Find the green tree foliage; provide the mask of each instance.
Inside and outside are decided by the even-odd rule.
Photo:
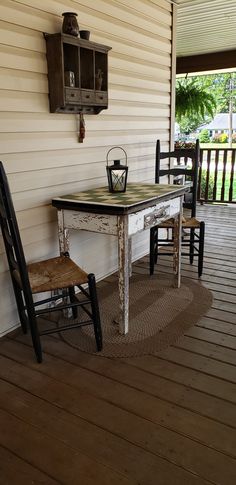
[[[229,106],[230,96],[233,101],[233,111],[236,112],[236,73],[220,73],[218,74],[194,76],[190,78],[182,78],[177,80],[176,89],[176,119],[180,126],[181,133],[188,134],[195,131],[200,126],[211,121],[215,113],[225,112],[229,112]]]
[[[188,135],[191,133],[195,132],[198,127],[205,122],[201,119],[203,118],[196,116],[184,116],[177,122],[179,123],[180,131],[183,134]]]
[[[199,85],[205,89],[211,90],[214,95],[216,101],[217,109],[217,113],[224,113],[229,111],[229,102],[231,97],[233,101],[233,111],[236,112],[236,72],[230,73],[221,73],[210,75],[193,77],[197,78]]]

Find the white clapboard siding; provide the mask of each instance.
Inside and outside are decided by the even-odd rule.
[[[50,32],[52,28],[56,31],[60,31],[61,25],[60,13],[54,15],[47,11],[47,0],[39,3],[45,6],[46,11],[41,9],[36,8],[35,1],[32,7],[32,2],[28,2],[30,6],[26,6],[26,2],[22,2],[20,5],[20,2],[12,0],[1,0],[0,19],[14,25],[22,27],[26,27],[33,30],[41,32]]]
[[[25,49],[39,53],[45,53],[45,44],[44,37],[42,32],[27,28],[11,23],[11,27],[9,30],[9,24],[2,20],[0,20],[0,44],[8,46],[14,46],[20,48]],[[0,18],[3,18],[2,1],[1,3]]]
[[[27,71],[14,70],[13,68],[6,68],[0,67],[0,89],[2,90],[21,91],[25,93],[27,91],[33,93],[39,93],[48,94],[48,85],[47,78],[46,74],[40,74]]]
[[[41,187],[50,190],[57,185],[68,184],[73,183],[78,180],[83,179],[89,180],[93,178],[95,172],[97,178],[101,178],[105,176],[105,171],[104,162],[82,164],[73,166],[72,170],[68,170],[68,167],[63,167],[57,168],[56,173],[54,169],[43,170],[39,171],[35,170],[32,176],[32,172],[24,172],[13,174],[8,176],[11,189],[15,194],[24,192],[28,190],[33,190]],[[153,166],[153,162],[151,158],[142,160],[140,160],[134,159],[129,159],[129,176],[130,176],[137,171],[147,172],[148,169],[152,170]]]
[[[52,133],[45,133],[43,137],[41,133],[29,133],[27,139],[28,147],[24,145],[25,138],[22,133],[18,134],[14,133],[12,136],[8,133],[0,134],[0,139],[1,153],[5,155],[8,153],[9,147],[14,153],[18,150],[23,152],[27,148],[31,151],[37,151],[37,144],[39,144],[41,150],[52,150],[56,147],[57,149],[75,148],[76,144],[78,144],[78,137],[76,132],[60,133],[51,132]],[[109,145],[126,144],[137,143],[140,141],[143,143],[150,143],[153,139],[153,133],[151,129],[147,130],[133,130],[133,132],[127,131],[124,126],[123,130],[111,132],[109,134]],[[87,132],[86,137],[87,138],[86,143],[88,147],[95,146],[104,146],[105,142],[104,131],[95,131]],[[163,140],[168,139],[168,130],[161,130],[160,128],[159,133],[163,133]]]
[[[78,149],[56,150],[52,153],[51,151],[17,153],[8,153],[5,159],[5,166],[8,173],[33,172],[34,170],[53,169],[56,171],[57,167],[64,167],[66,162],[66,166],[71,168],[75,165],[85,164],[94,162],[94,160],[104,163],[104,169],[105,171],[106,155],[109,146],[85,148],[84,145],[80,145],[79,152]],[[129,159],[136,160],[138,161],[149,157],[153,164],[155,146],[155,142],[149,143],[150,144],[138,142],[140,143],[129,145],[122,145],[126,151]],[[162,146],[164,150],[168,148],[168,143],[164,143],[162,138]]]
[[[148,69],[146,72],[141,78],[135,73],[128,73],[121,70],[115,70],[114,68],[112,71],[109,65],[109,77],[110,83],[123,86],[124,87],[129,87],[145,89],[155,91],[153,92],[160,91],[163,93],[170,93],[170,85],[168,80],[160,82],[160,79],[153,79],[153,77],[148,74]]]
[[[1,66],[28,71],[43,73],[47,74],[47,68],[45,56],[43,53],[37,53],[34,51],[29,50],[10,46],[2,45],[1,48]]]
[[[145,49],[143,45],[141,52],[135,41],[136,40],[123,42],[121,40],[117,41],[113,36],[107,36],[107,44],[112,43],[112,47],[113,53],[118,53],[122,55],[128,55],[140,60],[144,60],[152,63],[159,64],[163,69],[165,66],[169,67],[171,62],[170,56],[166,56],[166,53],[160,52],[162,51],[157,51],[155,47]],[[104,34],[102,38],[98,35],[93,35],[93,40],[99,43],[104,42]]]
[[[131,58],[127,56],[124,56],[113,53],[113,55],[110,55],[110,59],[109,66],[113,69],[117,69],[129,72],[133,72],[139,75],[145,75],[148,63],[144,60],[139,60],[136,58]],[[155,79],[166,81],[170,79],[170,73],[168,67],[164,66],[161,68],[160,64],[151,63],[148,68],[149,76]]]
[[[51,257],[58,253],[57,222],[57,210],[51,206],[51,198],[61,195],[107,184],[106,175],[106,154],[113,145],[121,146],[128,152],[129,182],[153,182],[156,138],[161,139],[163,149],[168,149],[170,136],[172,6],[170,0],[96,0],[33,0],[1,0],[0,9],[0,158],[3,162],[8,176],[23,242],[27,261]],[[91,40],[113,47],[109,54],[109,108],[98,115],[85,116],[86,136],[83,144],[78,143],[78,116],[50,113],[49,108],[46,51],[44,32],[52,33],[61,32],[63,11],[77,11],[80,28],[91,30]],[[71,255],[83,268],[96,274],[99,279],[117,269],[117,242],[115,237],[80,231],[71,231]],[[0,336],[11,330],[19,323],[1,234],[0,236]],[[148,232],[133,237],[133,259],[148,252]]]
[[[57,232],[56,213],[55,215],[55,220],[51,223],[34,225],[33,227],[24,229],[25,230],[21,230],[21,234],[22,242],[25,248],[28,245],[34,244],[37,245],[39,240],[41,241],[43,247],[43,241],[47,239],[49,239],[53,240],[56,230]],[[1,246],[0,244],[1,251],[3,246],[2,241],[1,240]],[[41,256],[37,256],[38,258]]]
[[[123,86],[116,86],[110,85],[110,99],[114,100],[118,100],[122,99],[123,101],[130,102],[135,102],[137,105],[142,99],[142,103],[153,105],[160,104],[168,104],[169,100],[169,96],[168,93],[154,92],[150,92],[144,89],[132,89],[131,87],[127,87],[125,92]]]

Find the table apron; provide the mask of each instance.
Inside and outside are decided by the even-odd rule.
[[[118,219],[116,215],[99,214],[87,212],[68,210],[64,210],[64,227],[71,229],[79,229],[87,231],[105,234],[112,235],[118,235]]]
[[[128,215],[128,235],[131,236],[139,232],[143,231],[159,224],[171,217],[176,216],[180,210],[180,197],[177,197],[168,201],[159,202],[151,206]],[[118,236],[118,218],[123,216],[101,214],[65,209],[63,212],[64,227],[68,229],[79,229],[97,233],[112,235]]]

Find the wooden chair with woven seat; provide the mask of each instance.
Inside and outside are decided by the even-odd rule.
[[[189,216],[184,214],[182,222],[183,233],[182,238],[182,248],[189,248],[188,253],[182,251],[183,256],[189,255],[190,265],[194,260],[194,256],[198,255],[198,276],[202,276],[203,267],[204,245],[205,224],[204,221],[199,221],[196,217],[197,191],[198,175],[198,169],[200,153],[199,141],[197,139],[195,148],[179,148],[171,152],[161,152],[160,145],[160,140],[157,140],[156,147],[155,183],[159,183],[161,177],[165,176],[172,177],[177,183],[182,178],[186,184],[190,186],[190,192],[186,194],[183,204],[184,209],[190,211]],[[150,258],[149,262],[150,268],[150,274],[152,275],[154,271],[154,267],[157,262],[159,250],[161,246],[161,255],[172,255],[173,241],[174,220],[170,219],[154,227],[150,231]],[[167,229],[167,238],[159,238],[158,233],[160,229]],[[161,160],[167,159],[169,168],[160,168]],[[192,162],[189,167],[189,160]]]
[[[30,328],[34,350],[38,362],[42,362],[42,350],[40,336],[60,332],[88,325],[93,325],[98,352],[102,349],[102,334],[95,278],[94,274],[88,274],[84,271],[71,260],[68,253],[46,260],[33,263],[27,265],[25,259],[22,243],[6,174],[2,162],[0,162],[0,223],[14,291],[21,326],[24,333]],[[56,322],[51,322],[49,327],[40,331],[38,317],[45,317],[49,313],[60,310],[67,313],[71,307],[73,319],[69,318],[61,325]],[[46,292],[50,294],[46,298],[34,300],[33,295]],[[75,287],[79,288],[80,292],[77,296],[75,293]],[[79,318],[77,318],[78,306],[81,310]],[[56,301],[60,299],[60,304],[56,306]]]

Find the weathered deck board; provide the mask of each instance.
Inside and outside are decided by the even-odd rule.
[[[212,358],[217,361],[218,360],[222,362],[231,364],[235,367],[235,351],[209,342],[204,342],[196,338],[192,338],[191,336],[187,334],[181,338],[176,345],[178,348],[182,348],[194,354],[194,353],[198,355],[203,355]]]
[[[206,242],[205,265],[202,283],[213,291],[214,300],[209,312],[173,346],[155,355],[124,359],[108,359],[87,354],[78,351],[57,338],[48,336],[43,339],[45,360],[41,366],[35,362],[29,337],[20,336],[15,340],[10,336],[0,341],[0,444],[1,450],[0,483],[6,485],[38,483],[52,484],[57,483],[87,485],[93,484],[188,485],[233,485],[236,481],[236,314],[236,251],[234,242],[236,222],[236,207],[205,206],[199,208],[199,215],[206,220]],[[183,276],[197,279],[196,261],[192,268],[184,256],[183,261]],[[171,258],[162,256],[156,270],[168,274],[172,272]],[[134,264],[134,271],[148,271],[146,258]]]
[[[0,483],[6,485],[18,484],[19,485],[42,484],[55,485],[59,482],[55,480],[39,470],[38,463],[36,468],[20,458],[15,454],[4,447],[0,446],[0,454],[1,458],[0,467]]]
[[[90,484],[109,485],[112,483],[121,484],[136,483],[126,479],[121,473],[117,473],[113,470],[98,463],[97,459],[88,457],[78,449],[64,442],[62,434],[60,439],[55,439],[55,436],[50,433],[49,420],[48,421],[48,428],[44,432],[40,427],[40,420],[37,419],[32,425],[28,416],[23,420],[18,416],[18,412],[14,415],[7,411],[1,409],[0,413],[1,441],[5,441],[5,446],[11,450],[22,459],[31,463],[36,466],[41,470],[45,470],[47,474],[55,479],[57,483],[70,483],[77,484],[79,476],[82,483]],[[53,415],[51,415],[51,420],[53,423]],[[24,407],[24,401],[20,404]],[[16,485],[18,479],[16,475]],[[24,442],[22,437],[25,436]]]
[[[226,321],[209,318],[208,314],[206,318],[202,318],[200,322],[199,321],[198,326],[212,330],[219,331],[219,332],[227,334],[231,336],[236,337],[236,325],[234,324],[230,324],[228,320]],[[234,317],[235,319],[235,314]]]
[[[209,469],[205,472],[209,479],[217,476],[216,469],[225,476],[225,467],[230,466],[229,471],[232,479],[234,475],[232,464],[232,458],[225,459],[225,454],[199,444],[199,439],[206,441],[209,432],[211,435],[211,420],[201,419],[198,415],[198,423],[194,424],[195,416],[177,407],[174,411],[172,405],[155,398],[151,395],[147,396],[142,392],[121,385],[115,380],[108,380],[101,374],[89,377],[89,372],[76,366],[69,386],[64,382],[68,382],[66,375],[72,374],[72,366],[65,363],[60,372],[60,383],[55,384],[53,378],[46,377],[48,373],[53,374],[60,363],[55,359],[50,360],[50,370],[44,369],[44,379],[40,376],[42,367],[37,371],[37,364],[31,363],[32,370],[23,366],[17,366],[7,363],[4,367],[2,359],[0,368],[7,367],[4,376],[16,383],[21,383],[25,379],[22,387],[38,397],[54,404],[72,414],[92,423],[96,422],[99,427],[129,442],[129,451],[140,481],[142,476],[142,469],[146,474],[146,467],[145,452],[140,456],[134,453],[132,443],[144,450],[150,450],[152,454],[162,454],[173,463],[177,459],[177,463],[199,473],[199,465],[206,461]],[[219,439],[216,446],[224,446],[231,442],[235,434],[227,427],[218,424]],[[124,443],[119,452],[117,459],[123,463],[124,458],[123,453]],[[187,483],[192,483],[192,477],[184,474],[180,478]],[[167,480],[165,471],[156,457],[155,461],[162,472],[165,481]],[[151,481],[151,477],[147,474],[146,481],[140,483],[156,483],[156,472],[155,480]],[[29,356],[30,350],[25,348],[20,350],[22,355]],[[111,444],[110,440],[102,438],[106,448],[110,448]],[[119,366],[114,361],[114,368],[119,372]],[[196,439],[189,439],[188,434],[196,437]],[[191,422],[194,429],[188,429]],[[95,392],[100,398],[92,396]],[[92,433],[91,440],[96,437]],[[186,449],[186,453],[182,453],[182,449]],[[176,475],[174,483],[178,483]],[[213,468],[213,462],[218,463]],[[91,433],[90,426],[87,433]],[[92,445],[89,446],[92,454]],[[101,445],[98,440],[99,450]],[[166,468],[171,468],[169,463]],[[182,424],[183,419],[187,422]]]

